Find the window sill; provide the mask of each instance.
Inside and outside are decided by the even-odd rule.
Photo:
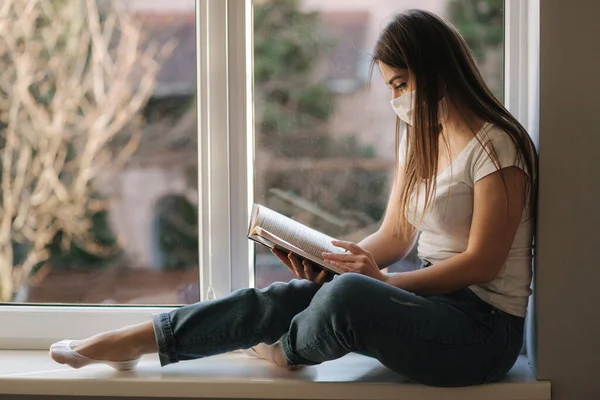
[[[375,360],[353,354],[335,361],[297,371],[288,371],[274,366],[264,361],[250,358],[240,353],[232,353],[200,360],[185,362],[161,368],[155,355],[144,357],[136,371],[119,373],[101,365],[75,370],[52,362],[45,351],[0,351],[0,398],[9,395],[99,396],[193,398],[288,399],[448,399],[462,399],[543,400],[550,399],[550,382],[536,381],[526,358],[522,356],[504,381],[497,383],[475,387],[446,389],[428,387],[410,383],[386,369]]]

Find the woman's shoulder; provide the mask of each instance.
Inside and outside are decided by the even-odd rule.
[[[512,143],[511,136],[503,129],[492,123],[486,122],[482,128],[476,135],[479,140],[481,144],[490,146],[502,145],[508,143]]]
[[[473,176],[483,175],[478,170],[488,173],[492,170],[513,166],[526,170],[524,162],[524,158],[512,136],[503,128],[487,122],[486,126],[478,132],[477,137],[476,144],[471,151],[470,163],[473,165]]]
[[[499,157],[515,157],[519,152],[517,146],[509,133],[508,133],[502,128],[490,123],[486,123],[482,129],[477,133],[475,142],[471,149],[472,155],[476,157],[479,156],[490,155],[490,153],[496,154]]]

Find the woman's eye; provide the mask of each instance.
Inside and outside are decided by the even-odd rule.
[[[406,87],[406,83],[402,83],[400,84],[399,84],[395,86],[394,85],[394,89],[399,90],[404,90]]]

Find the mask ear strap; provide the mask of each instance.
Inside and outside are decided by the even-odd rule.
[[[438,103],[438,120],[440,124],[446,121],[448,117],[448,102],[447,97],[444,93],[444,95],[440,100]]]

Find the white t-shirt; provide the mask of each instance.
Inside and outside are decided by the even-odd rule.
[[[421,231],[418,247],[419,258],[434,264],[464,252],[467,248],[473,211],[474,187],[475,182],[498,170],[490,157],[475,137],[468,144],[445,169],[438,173],[435,196],[430,203],[428,211],[420,225],[424,202],[424,185],[420,186],[419,205],[416,204],[416,196],[414,193],[408,212],[408,220]],[[499,309],[513,315],[525,317],[528,298],[531,293],[530,286],[532,274],[531,264],[532,258],[532,239],[535,221],[529,216],[529,208],[526,206],[507,260],[496,278],[489,283],[474,285],[469,287],[478,297]],[[477,136],[488,149],[493,146],[502,168],[513,166],[526,170],[519,161],[516,147],[506,133],[490,124],[485,124]],[[404,165],[406,146],[405,135],[403,135],[400,152],[400,164]]]

